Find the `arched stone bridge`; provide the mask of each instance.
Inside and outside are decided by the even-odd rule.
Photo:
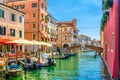
[[[103,48],[102,47],[98,47],[93,45],[85,45],[85,47],[96,51],[97,52],[99,53],[97,54],[101,54],[103,52]],[[66,49],[70,50],[78,48],[81,48],[81,45],[77,45],[75,46],[69,47]]]

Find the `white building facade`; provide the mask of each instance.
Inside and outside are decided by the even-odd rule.
[[[49,39],[49,43],[51,43],[52,44],[54,48],[53,47],[54,51],[56,51],[56,45],[57,47],[56,42],[57,34],[56,27],[57,25],[56,24],[57,20],[51,15],[49,13],[47,17],[48,19],[48,31]]]

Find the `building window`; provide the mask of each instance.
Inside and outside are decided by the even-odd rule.
[[[33,13],[33,17],[36,17],[36,13]]]
[[[20,29],[19,33],[19,37],[22,38],[22,31]]]
[[[11,13],[11,21],[15,21],[15,14]]]
[[[47,7],[45,7],[45,11],[47,11]]]
[[[23,4],[19,6],[21,7],[19,8],[24,9],[25,7],[25,5]]]
[[[32,25],[33,30],[35,27],[36,29],[36,24],[34,22]]]
[[[44,41],[44,38],[42,38],[42,41]]]
[[[43,5],[42,3],[41,8],[44,9],[44,4]]]
[[[16,9],[19,9],[19,5],[18,6],[17,4]]]
[[[37,3],[32,3],[32,8],[33,8],[37,7]]]
[[[112,49],[113,51],[114,49],[114,44],[115,46],[114,42],[115,44],[114,40],[115,42],[114,35],[113,33],[112,36],[112,40],[111,38],[112,42],[112,47],[111,45]]]
[[[32,39],[35,40],[36,36],[36,34],[34,32],[32,35]]]
[[[42,32],[44,29],[44,25],[42,23]]]
[[[0,18],[4,18],[4,12],[1,8],[0,11]]]
[[[3,27],[3,35],[6,35],[6,27]]]
[[[67,31],[67,28],[64,28],[64,31]]]
[[[16,9],[19,9],[19,5],[14,5],[15,10]]]
[[[0,35],[3,35],[3,29],[0,25]]]
[[[0,25],[0,35],[6,35],[6,27],[1,27]]]
[[[41,17],[43,21],[44,19],[44,14],[41,14]]]
[[[19,22],[22,23],[22,16],[19,17]]]
[[[45,20],[48,21],[48,16],[45,16]]]
[[[10,29],[10,36],[15,36],[15,29]]]
[[[67,36],[65,34],[65,40],[67,40]]]

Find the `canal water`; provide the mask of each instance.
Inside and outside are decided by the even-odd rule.
[[[13,77],[9,77],[9,80],[104,80],[104,78],[102,76],[102,61],[100,57],[98,55],[95,59],[94,56],[95,52],[82,52],[80,53],[76,56],[70,57],[69,59],[61,60],[56,60],[56,64],[57,62],[56,66],[49,67],[45,67],[41,69],[37,70],[35,70],[27,71],[27,72],[26,76]]]

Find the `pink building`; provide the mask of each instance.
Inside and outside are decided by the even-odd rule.
[[[119,36],[120,32],[119,30],[120,28],[120,23],[119,25],[120,21],[120,0],[108,0],[109,9],[108,10],[104,10],[104,14],[105,12],[107,16],[107,20],[105,24],[104,25],[104,60],[108,68],[108,70],[112,78],[117,79],[120,77],[120,65],[119,67],[120,63],[120,48],[119,50],[120,45],[119,40],[120,42],[120,34]]]
[[[25,18],[24,26],[25,24],[24,33],[24,38],[30,40],[44,41],[47,42],[49,41],[48,28],[48,23],[47,14],[48,16],[47,9],[47,0],[7,0],[7,5],[12,7],[16,9],[26,13]],[[42,50],[45,50],[46,52],[46,47],[44,46],[42,46]]]
[[[8,41],[13,40],[20,38],[24,38],[24,17],[25,13],[22,12],[9,7],[10,6],[3,5],[5,4],[0,3],[0,51],[3,51],[3,47],[4,48],[2,44]],[[8,51],[12,50],[11,49],[11,47],[9,46],[7,46]],[[17,47],[22,49],[22,47],[20,46]],[[13,47],[15,46],[11,45],[13,49]]]

